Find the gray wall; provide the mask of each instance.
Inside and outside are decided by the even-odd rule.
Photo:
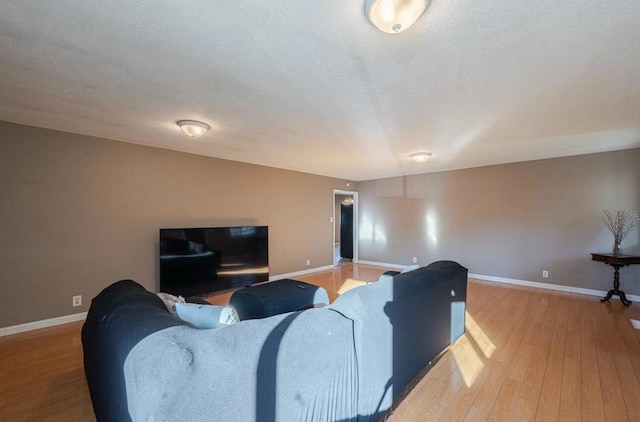
[[[158,291],[158,229],[162,227],[217,226],[246,224],[269,225],[270,234],[270,273],[274,275],[306,270],[306,260],[311,259],[311,267],[331,265],[333,261],[332,224],[333,189],[345,189],[345,181],[326,177],[216,159],[78,135],[0,122],[0,192],[2,199],[0,216],[3,226],[0,232],[0,327],[8,326],[86,311],[91,298],[110,283],[123,278],[135,279],[149,289]],[[71,307],[71,296],[83,294],[83,307]]]
[[[409,264],[415,255],[423,265],[435,260],[448,259],[459,261],[475,274],[580,287],[608,291],[612,285],[613,268],[591,260],[590,252],[611,252],[614,239],[597,217],[605,209],[625,209],[640,210],[640,149],[586,155],[370,181],[359,183],[360,219],[360,260],[400,264]],[[621,269],[621,288],[628,293],[640,295],[640,265]],[[638,229],[634,229],[623,242],[623,252],[630,254],[640,254]],[[549,270],[549,278],[542,278],[542,270]]]

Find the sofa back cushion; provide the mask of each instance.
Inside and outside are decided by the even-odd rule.
[[[126,361],[125,370],[129,409],[134,420],[149,421],[300,421],[320,420],[333,421],[355,420],[357,416],[357,397],[358,385],[352,321],[326,308],[283,314],[261,319],[248,320],[217,329],[197,329],[190,327],[172,327],[155,333],[140,341],[131,351]]]

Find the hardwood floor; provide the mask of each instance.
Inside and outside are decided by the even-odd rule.
[[[470,280],[468,287],[466,334],[451,347],[394,411],[391,421],[560,420],[609,421],[640,420],[640,331],[633,329],[629,319],[640,319],[640,304],[623,307],[617,299],[605,304],[594,297],[563,293]],[[0,338],[0,421],[94,421],[93,414],[84,376],[80,338],[81,322]],[[303,276],[298,279],[325,287],[333,301],[347,280],[374,281],[385,269],[345,263],[334,270]],[[225,294],[211,300],[224,303]]]
[[[95,421],[84,374],[80,333],[82,321],[50,328],[42,329],[0,338],[0,421]]]

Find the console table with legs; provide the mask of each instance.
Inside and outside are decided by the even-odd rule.
[[[592,260],[602,262],[606,264],[611,265],[614,269],[613,289],[609,290],[605,298],[601,299],[602,302],[606,302],[614,295],[618,295],[622,303],[626,306],[630,305],[631,301],[627,300],[624,292],[619,289],[620,282],[619,269],[624,266],[635,264],[640,264],[640,256],[620,254],[604,253],[592,253]]]

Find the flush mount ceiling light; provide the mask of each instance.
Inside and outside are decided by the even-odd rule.
[[[415,23],[420,16],[425,12],[431,0],[366,0],[365,7],[365,12],[370,22],[383,32],[393,34],[403,32]]]
[[[417,152],[410,154],[410,156],[415,162],[420,163],[427,161],[432,154],[428,152]]]
[[[182,129],[184,133],[193,138],[199,137],[205,134],[211,127],[205,123],[197,121],[189,120],[182,120],[177,122],[177,125]]]

